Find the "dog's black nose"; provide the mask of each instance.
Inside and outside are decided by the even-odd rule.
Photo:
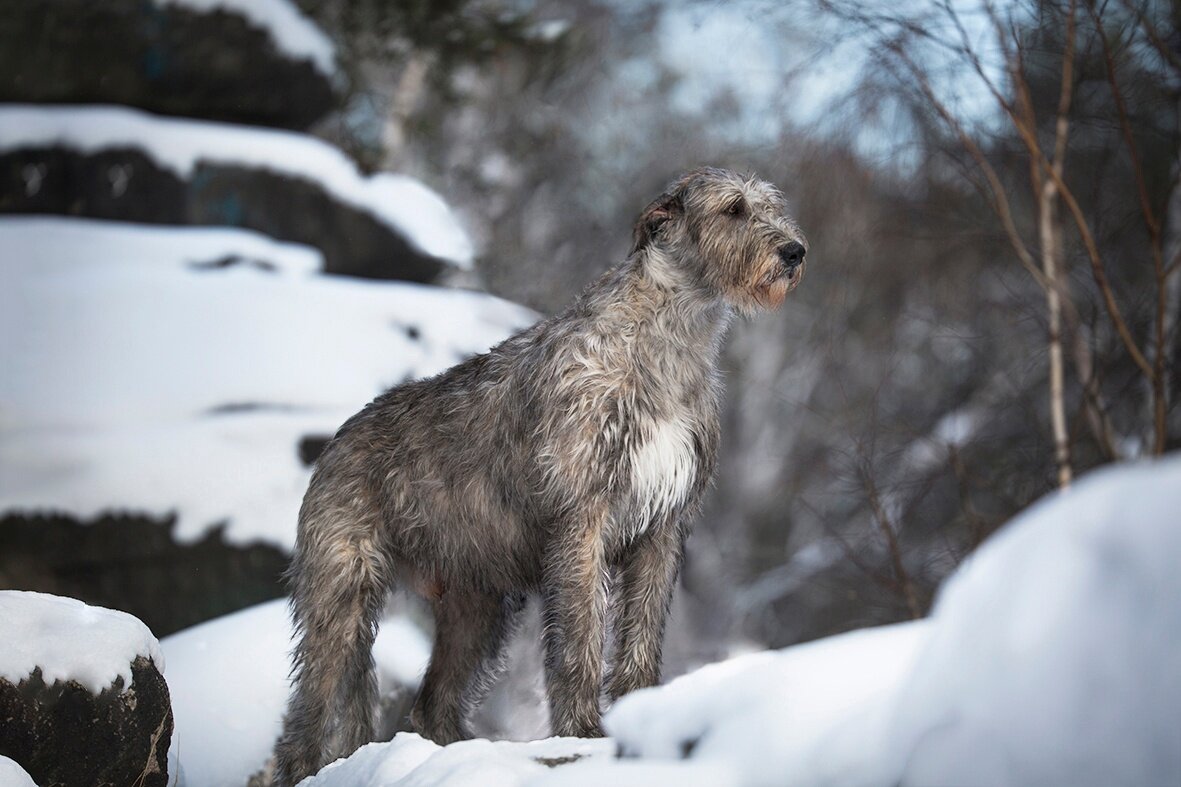
[[[779,249],[779,256],[783,266],[786,270],[790,270],[798,266],[803,262],[806,252],[805,248],[798,242],[793,241]]]

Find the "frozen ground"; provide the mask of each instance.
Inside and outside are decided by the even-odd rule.
[[[0,104],[0,151],[58,146],[84,153],[130,148],[141,151],[159,166],[173,170],[179,177],[188,178],[199,162],[257,168],[312,182],[339,200],[367,212],[395,230],[423,253],[470,268],[474,252],[469,238],[440,196],[413,178],[387,173],[364,176],[344,153],[319,139],[299,133],[206,121],[155,116],[141,111],[117,106],[69,106]]]
[[[297,509],[311,471],[301,463],[296,446],[305,435],[328,435],[384,387],[434,373],[488,347],[536,318],[530,311],[486,295],[404,283],[365,281],[315,274],[321,266],[318,252],[242,230],[159,227],[57,218],[0,218],[0,248],[5,249],[5,284],[0,293],[0,449],[0,510],[60,510],[85,519],[113,510],[178,515],[178,537],[196,539],[217,523],[228,522],[226,537],[238,543],[263,541],[291,548]],[[228,257],[239,261],[226,267],[209,264]]]
[[[118,678],[122,678],[124,688],[132,683],[131,663],[139,656],[149,658],[162,670],[163,660],[158,643],[146,626],[134,617],[122,612],[89,605],[74,599],[27,591],[3,590],[0,594],[0,677],[16,685],[39,667],[45,684],[50,685],[57,681],[76,681],[95,695],[109,687]]]

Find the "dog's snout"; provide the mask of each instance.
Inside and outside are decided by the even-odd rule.
[[[798,267],[803,262],[806,252],[804,246],[798,242],[793,241],[779,249],[779,254],[783,267],[788,270]]]

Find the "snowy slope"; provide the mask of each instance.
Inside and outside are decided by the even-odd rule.
[[[486,765],[505,787],[752,785],[824,785],[829,787],[970,786],[1083,787],[1181,785],[1181,517],[1181,454],[1160,461],[1116,467],[1090,474],[1066,494],[1053,494],[1014,520],[979,549],[945,584],[931,617],[924,621],[855,632],[779,651],[742,656],[625,697],[605,718],[605,727],[628,758],[592,757],[538,773],[522,751],[507,747],[452,745],[440,750],[410,736],[371,746],[307,784],[333,786],[332,772],[349,773],[354,783],[400,787],[435,783],[435,772],[415,770],[449,752],[447,762],[471,775]],[[461,784],[442,773],[438,783]]]
[[[76,681],[95,695],[107,688],[118,678],[122,678],[124,689],[132,682],[131,664],[139,655],[149,659],[162,669],[164,663],[159,645],[144,623],[127,613],[89,605],[74,599],[28,591],[2,590],[0,599],[0,677],[16,685],[39,667],[45,684],[50,685],[57,681]]]
[[[159,5],[176,5],[201,13],[220,11],[241,15],[257,27],[266,30],[278,49],[292,58],[298,60],[310,60],[317,69],[327,76],[332,76],[336,73],[335,48],[330,39],[289,0],[153,0]]]
[[[61,146],[84,154],[123,148],[140,150],[159,166],[173,170],[179,177],[188,178],[199,162],[263,169],[314,183],[336,198],[360,209],[397,231],[421,252],[470,268],[473,256],[472,243],[445,202],[437,194],[413,178],[387,173],[364,176],[343,152],[318,139],[293,132],[187,119],[158,117],[137,110],[112,106],[0,105],[0,151]]]
[[[0,218],[5,284],[0,293],[0,449],[0,511],[58,509],[86,519],[112,509],[179,515],[178,536],[197,539],[212,525],[228,520],[227,538],[240,543],[261,540],[289,548],[293,544],[295,516],[310,473],[296,452],[301,437],[328,434],[381,390],[406,379],[432,374],[486,348],[535,319],[527,310],[482,294],[393,282],[372,282],[313,274],[319,266],[318,252],[238,230],[151,227],[65,219]],[[228,257],[244,261],[226,266],[209,265]]]

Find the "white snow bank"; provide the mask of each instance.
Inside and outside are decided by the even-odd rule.
[[[982,546],[944,586],[935,610],[932,633],[907,679],[899,686],[886,737],[886,772],[903,784],[1078,785],[1181,785],[1181,480],[1181,454],[1157,462],[1119,466],[1089,475],[1067,494],[1047,496]]]
[[[60,510],[87,519],[115,509],[178,516],[177,536],[197,539],[218,523],[228,521],[226,537],[238,543],[260,540],[291,548],[298,508],[310,474],[297,455],[297,443],[305,435],[328,435],[382,389],[407,379],[432,374],[486,348],[535,319],[530,311],[483,294],[393,282],[376,282],[308,274],[318,266],[316,252],[243,231],[153,227],[68,219],[0,218],[5,284],[0,290],[0,467],[0,510]],[[248,263],[222,268],[199,267],[230,255],[263,262],[273,271]]]
[[[38,787],[26,771],[17,763],[7,757],[0,755],[0,787]]]
[[[167,677],[175,719],[174,744],[187,787],[241,787],[251,775],[264,766],[278,737],[289,688],[291,630],[285,600],[276,600],[210,621],[165,638],[161,644],[167,659]],[[391,681],[402,686],[416,688],[429,657],[430,644],[424,632],[406,618],[394,616],[382,621],[374,652],[381,684],[388,689]]]
[[[670,767],[668,784],[677,783],[700,762],[721,763],[734,783],[748,785],[779,785],[790,774],[794,784],[799,774],[811,773],[818,763],[811,762],[817,741],[840,730],[852,720],[871,728],[874,735],[883,735],[879,710],[912,665],[916,651],[923,645],[929,632],[929,622],[921,621],[852,632],[779,651],[749,654],[702,668],[662,686],[626,696],[608,715],[604,725],[626,753],[640,757],[675,760],[689,753],[693,759],[678,770]],[[859,744],[833,754],[845,761],[864,756],[865,734]],[[815,783],[805,778],[799,784]]]
[[[361,748],[352,756],[328,765],[315,776],[302,782],[303,787],[465,787],[473,785],[484,787],[521,787],[546,774],[552,766],[568,767],[565,763],[586,758],[594,760],[611,756],[613,746],[607,739],[552,738],[540,741],[526,742],[475,740],[463,741],[441,747],[413,733],[400,733],[389,743],[374,743]]]
[[[76,681],[95,695],[108,687],[118,678],[123,678],[123,688],[130,687],[132,680],[131,664],[139,655],[149,659],[162,669],[164,663],[159,645],[147,627],[136,618],[126,613],[88,605],[75,599],[32,592],[7,590],[0,593],[0,677],[14,684],[26,678],[39,666],[45,684],[50,685],[57,681]]]
[[[117,148],[139,149],[158,165],[175,171],[182,179],[190,176],[199,162],[263,169],[317,184],[333,197],[370,214],[396,231],[424,253],[469,268],[474,254],[470,240],[443,199],[414,178],[386,173],[364,176],[344,153],[319,139],[293,132],[186,119],[158,117],[137,110],[112,106],[60,106],[12,104],[0,106],[0,151],[58,145],[87,154]]]
[[[1181,455],[1154,463],[1112,468],[1091,474],[1068,493],[1051,495],[1013,521],[978,550],[947,582],[929,621],[850,634],[773,653],[748,656],[698,671],[664,686],[626,696],[604,721],[623,748],[645,757],[674,758],[693,740],[689,759],[654,784],[681,785],[681,775],[703,762],[722,768],[739,784],[860,785],[1181,785],[1181,580],[1176,561],[1181,552]]]
[[[116,262],[165,267],[172,261],[182,261],[195,268],[227,258],[240,258],[242,266],[293,274],[309,274],[323,271],[323,256],[318,250],[301,244],[277,241],[268,236],[251,230],[216,227],[181,227],[131,224],[78,218],[14,216],[0,216],[0,229],[7,244],[4,265],[47,266],[60,267],[84,256],[93,264],[102,264],[112,257]]]
[[[336,72],[335,59],[335,47],[329,38],[309,19],[287,0],[154,0],[157,4],[182,6],[200,13],[208,13],[220,10],[242,16],[254,25],[267,31],[279,50],[297,60],[310,60],[319,71],[330,77]]]

